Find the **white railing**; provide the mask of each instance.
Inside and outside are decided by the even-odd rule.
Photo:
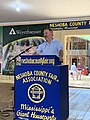
[[[87,55],[87,50],[70,50],[70,55]]]

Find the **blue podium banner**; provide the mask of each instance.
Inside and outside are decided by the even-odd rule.
[[[58,57],[54,55],[21,55],[21,65],[27,65],[25,64],[34,65],[61,65],[61,62],[60,62]]]
[[[68,67],[67,65],[63,66],[58,66],[48,65],[50,66],[44,65],[43,66],[41,65],[36,66],[30,65],[22,65],[20,66],[16,66],[15,69],[15,100],[14,104],[15,108],[15,119],[18,120],[57,120],[64,120],[68,118],[69,112],[69,104],[68,87]]]

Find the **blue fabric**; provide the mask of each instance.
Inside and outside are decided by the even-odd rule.
[[[40,45],[39,44],[37,51],[36,49],[37,54],[48,55],[55,55],[59,56],[59,51],[64,49],[63,48],[63,47],[60,41],[54,39],[49,43],[46,41]]]

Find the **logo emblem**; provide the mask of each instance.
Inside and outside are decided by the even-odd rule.
[[[16,33],[14,29],[12,28],[9,34],[10,35],[15,35]]]
[[[28,89],[28,96],[31,101],[35,103],[39,103],[43,101],[45,97],[45,89],[39,84],[32,84]]]

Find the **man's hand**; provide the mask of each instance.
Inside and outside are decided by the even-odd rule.
[[[33,55],[38,55],[37,52],[34,52]]]
[[[63,57],[59,57],[59,61],[63,62]]]
[[[60,50],[59,53],[59,60],[62,61],[63,61],[63,50]]]

